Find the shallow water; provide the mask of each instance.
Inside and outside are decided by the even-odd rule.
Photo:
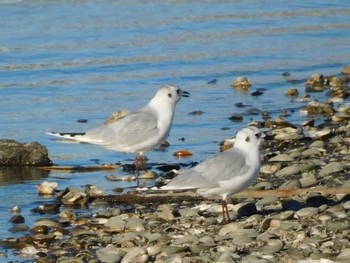
[[[134,155],[111,152],[92,145],[66,144],[57,143],[43,133],[50,130],[79,132],[101,124],[112,112],[122,109],[135,109],[146,104],[161,84],[171,82],[190,92],[192,97],[183,99],[178,103],[173,126],[168,140],[171,146],[164,151],[156,151],[146,154],[152,163],[197,162],[218,151],[219,142],[234,135],[237,130],[253,120],[261,120],[261,115],[246,115],[246,111],[252,107],[271,112],[273,116],[278,116],[281,109],[288,108],[291,115],[287,120],[297,123],[302,122],[297,109],[306,104],[291,100],[283,95],[286,89],[294,87],[303,95],[305,81],[312,73],[339,74],[344,66],[350,63],[350,4],[346,1],[252,1],[155,1],[149,2],[137,1],[12,1],[1,0],[0,5],[0,96],[0,138],[13,139],[23,142],[37,141],[47,146],[52,160],[56,165],[94,165],[98,163],[130,163]],[[0,238],[12,236],[7,230],[12,225],[6,221],[12,216],[7,210],[15,205],[21,206],[27,225],[31,226],[38,216],[31,214],[30,209],[47,200],[37,196],[35,185],[44,180],[58,181],[60,190],[69,185],[80,189],[88,183],[95,184],[110,193],[113,188],[120,186],[133,186],[134,183],[112,183],[105,180],[106,172],[76,173],[62,172],[51,172],[47,178],[32,178],[28,180],[16,176],[6,177],[0,182]],[[256,97],[246,93],[239,93],[229,86],[239,76],[249,77],[253,84],[252,91],[261,88],[265,89],[264,95]],[[172,156],[173,151],[187,148],[194,154],[191,158],[179,160]],[[243,123],[235,123],[227,119],[235,113],[244,115]],[[239,101],[251,107],[239,108],[233,105]],[[189,112],[203,110],[203,115],[190,115]],[[287,78],[282,76],[283,71],[292,75]],[[312,94],[316,98],[322,98],[323,94]],[[8,260],[12,260],[12,252],[8,252]],[[86,118],[87,123],[77,122]]]

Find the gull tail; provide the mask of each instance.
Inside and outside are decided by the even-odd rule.
[[[46,132],[46,134],[57,137],[62,138],[67,140],[71,140],[79,142],[84,142],[85,140],[85,133],[70,133],[52,132]]]

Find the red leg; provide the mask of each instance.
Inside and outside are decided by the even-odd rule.
[[[134,160],[135,168],[137,173],[137,177],[139,177],[140,173],[139,172],[139,159],[138,158],[140,157],[136,156]]]
[[[222,223],[225,224],[229,223],[231,221],[230,218],[228,210],[228,208],[226,200],[223,200],[222,203],[222,207],[223,219]],[[226,218],[227,216],[227,220]]]

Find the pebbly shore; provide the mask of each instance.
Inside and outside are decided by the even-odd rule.
[[[40,185],[48,203],[32,210],[39,218],[33,226],[26,226],[19,210],[14,208],[10,219],[14,226],[12,232],[23,233],[21,238],[9,237],[0,241],[2,246],[16,251],[21,257],[31,259],[35,262],[167,262],[238,262],[259,263],[282,262],[288,263],[297,262],[344,263],[350,260],[350,178],[349,174],[350,162],[350,106],[346,103],[350,93],[348,82],[349,70],[347,66],[339,76],[312,75],[306,83],[305,96],[290,89],[285,95],[297,100],[309,100],[304,108],[299,111],[306,116],[304,123],[288,123],[283,116],[271,119],[267,113],[261,113],[261,120],[251,124],[260,128],[266,135],[261,149],[262,165],[259,177],[248,190],[230,197],[229,204],[231,223],[222,224],[220,199],[205,199],[192,192],[159,194],[148,191],[132,190],[125,194],[107,196],[102,189],[89,184],[84,191],[70,188],[58,190],[59,186],[53,182]],[[155,180],[156,184],[166,183],[167,179],[174,175],[170,165],[168,170],[161,172]],[[326,92],[327,100],[320,102],[311,100],[308,94],[313,92]],[[235,141],[228,138],[221,146],[222,151]],[[244,89],[249,89],[249,85],[244,84]],[[234,89],[240,86],[235,82]]]

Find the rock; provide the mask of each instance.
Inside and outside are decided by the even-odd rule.
[[[105,225],[106,229],[107,230],[111,232],[119,232],[124,231],[127,223],[128,217],[128,215],[124,214],[123,214],[116,216],[112,217],[107,221]]]
[[[276,173],[276,176],[280,177],[284,177],[298,174],[300,173],[300,167],[299,169],[298,165],[291,165],[293,166],[288,166],[280,170]]]
[[[303,208],[299,210],[295,213],[295,216],[298,218],[310,218],[318,214],[319,210],[319,208],[315,207],[305,207],[307,208]]]
[[[20,224],[25,222],[25,218],[23,216],[19,215],[15,215],[11,217],[9,221],[14,224]]]
[[[244,91],[249,89],[252,85],[250,80],[248,78],[244,77],[239,77],[230,85],[240,91]]]
[[[262,248],[262,254],[269,255],[276,253],[283,249],[284,244],[283,243],[280,239],[270,239],[265,247]]]
[[[39,195],[52,195],[58,186],[59,185],[55,182],[49,182],[45,181],[43,182],[37,186],[37,188]]]
[[[277,155],[273,157],[270,160],[269,158],[269,162],[289,162],[294,161],[294,158],[287,154],[281,154]]]
[[[299,189],[301,188],[301,184],[299,180],[297,179],[293,179],[295,180],[289,180],[284,183],[281,185],[280,185],[279,189]]]
[[[336,257],[339,259],[349,259],[350,257],[350,248],[347,248],[343,249],[341,253]]]
[[[319,175],[322,176],[328,175],[333,173],[340,172],[344,170],[344,164],[340,162],[332,162],[330,163],[329,163],[319,171]]]
[[[117,248],[112,245],[108,245],[107,247],[101,248],[96,251],[96,254],[99,260],[101,260],[101,262],[111,263],[120,262],[122,258],[126,255],[127,252],[120,248]]]
[[[47,166],[52,164],[51,160],[49,159],[48,154],[47,148],[36,142],[28,143],[20,143],[16,141],[12,140],[0,140],[0,166]]]
[[[306,107],[304,110],[306,111],[308,115],[333,115],[335,111],[332,106],[331,104],[326,103],[322,103],[315,101],[311,101]]]
[[[298,180],[300,181],[302,189],[303,188],[307,188],[315,185],[319,182],[318,181],[314,175],[309,173],[305,173],[307,174],[302,174],[302,178]]]
[[[292,96],[290,97],[296,96],[299,94],[298,90],[296,88],[293,88],[286,90],[284,94],[287,96]]]

